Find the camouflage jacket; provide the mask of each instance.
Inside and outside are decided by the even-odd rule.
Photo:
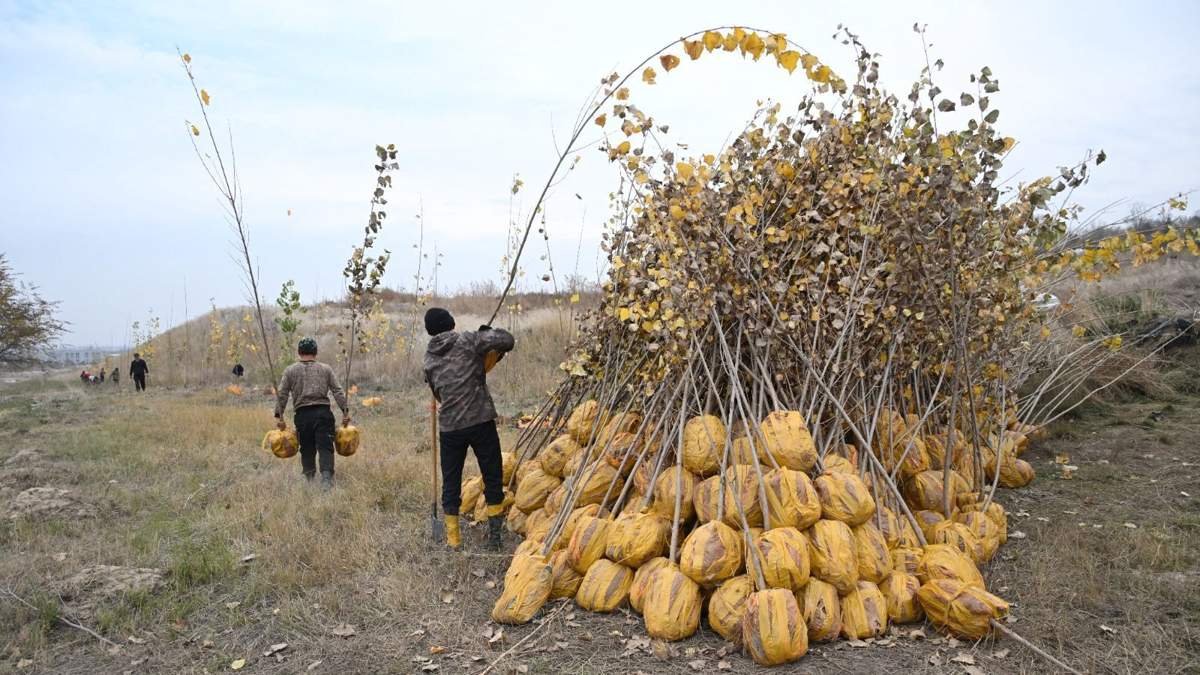
[[[431,338],[424,359],[425,379],[440,404],[439,421],[441,431],[455,431],[495,419],[496,410],[486,383],[484,357],[489,351],[508,352],[514,348],[514,336],[501,328],[476,332],[466,331],[462,332],[448,331]]]

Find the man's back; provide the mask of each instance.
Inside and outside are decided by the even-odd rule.
[[[484,355],[491,351],[508,352],[514,347],[514,338],[510,333],[501,329],[490,329],[477,332],[466,331],[462,332],[447,331],[432,337],[424,358],[424,368],[426,380],[440,403],[439,421],[442,431],[454,431],[492,420],[496,417],[495,407],[487,387],[484,366]]]
[[[278,393],[276,416],[281,415],[287,403],[288,395],[292,398],[293,409],[314,405],[328,405],[331,393],[340,409],[344,411],[348,408],[345,396],[331,367],[326,364],[313,360],[294,363],[285,369]]]

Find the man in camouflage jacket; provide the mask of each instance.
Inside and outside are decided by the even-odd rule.
[[[496,410],[486,383],[485,363],[489,353],[503,354],[515,348],[512,333],[484,325],[476,332],[456,332],[453,317],[443,308],[431,308],[425,315],[426,330],[431,337],[424,359],[425,378],[439,404],[438,419],[440,430],[439,437],[442,478],[442,504],[446,522],[447,542],[453,548],[462,544],[458,519],[461,502],[461,480],[468,447],[473,450],[483,478],[489,525],[489,545],[498,550],[501,543],[503,489],[501,448],[496,425]]]

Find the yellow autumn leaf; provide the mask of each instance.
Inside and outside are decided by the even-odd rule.
[[[1072,328],[1072,335],[1078,338],[1085,336],[1086,331],[1081,325],[1077,325]]]
[[[631,147],[631,143],[627,140],[622,142],[617,146],[615,150],[618,155],[622,155],[626,154],[630,151]]]
[[[767,46],[767,52],[781,53],[787,49],[787,42],[785,34],[779,33],[769,35]]]
[[[800,60],[801,66],[807,71],[809,71],[819,64],[819,59],[815,56],[807,53],[800,56]]]
[[[704,50],[704,46],[702,42],[698,40],[693,41],[683,40],[683,47],[686,54],[693,60],[697,60],[702,54]]]
[[[246,659],[242,658],[233,661],[230,665],[230,669],[236,671],[242,669],[246,664]]]
[[[742,48],[744,52],[751,54],[754,60],[758,60],[762,54],[766,45],[756,32],[749,32],[742,43]]]
[[[668,72],[679,65],[680,60],[677,56],[669,54],[660,56],[660,62],[664,70]]]
[[[676,220],[683,220],[685,216],[684,210],[677,204],[673,204],[669,206],[669,211],[672,217]]]
[[[809,78],[815,82],[824,83],[828,83],[832,74],[832,70],[827,66],[821,65],[809,74]]]
[[[629,309],[624,307],[620,307],[622,308],[618,308],[618,319],[623,322],[630,320],[631,313]]]
[[[210,101],[210,97],[208,93],[205,89],[200,89],[200,97],[204,105],[209,105]]]
[[[190,63],[191,59],[190,54],[186,53],[184,53],[181,58],[186,63]]]
[[[740,28],[735,28],[735,29],[723,37],[722,48],[726,51],[731,52],[738,48],[744,33]]]
[[[685,181],[690,180],[693,174],[693,167],[690,163],[682,162],[676,163],[676,170],[681,180]]]
[[[709,51],[712,51],[721,45],[723,41],[723,37],[719,32],[713,31],[707,31],[702,38],[705,49]]]
[[[628,87],[622,87],[616,92],[615,97],[618,100],[628,100],[630,93]]]
[[[643,70],[642,76],[642,80],[646,83],[651,85],[655,84],[656,72],[652,67],[648,67]]]
[[[794,178],[795,172],[794,166],[788,162],[782,162],[777,165],[777,172],[786,179]]]
[[[200,132],[197,126],[193,124],[194,125],[190,125],[190,127],[191,131],[194,136],[199,136]]]
[[[606,114],[602,113],[594,119],[595,124],[601,127],[605,126],[606,122]]]
[[[799,52],[793,50],[789,50],[784,52],[777,54],[777,63],[784,68],[790,73],[793,73],[801,57]]]
[[[1004,152],[1009,152],[1015,144],[1015,139],[1011,137],[1006,137],[1003,139],[1004,145]]]
[[[574,304],[578,304],[580,301],[580,293],[573,293],[570,297],[569,303]]]

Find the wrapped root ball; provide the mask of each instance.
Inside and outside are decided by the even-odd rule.
[[[604,460],[624,477],[628,477],[633,471],[638,462],[640,451],[640,445],[637,438],[634,434],[626,432],[620,432],[612,437],[611,441],[600,447],[605,448]]]
[[[337,427],[335,434],[335,449],[337,453],[342,456],[351,456],[355,454],[360,447],[361,437],[360,429],[353,425],[343,425]]]
[[[592,440],[604,426],[604,422],[599,419],[600,413],[600,407],[598,402],[594,400],[588,400],[578,405],[569,417],[567,424],[568,434],[579,444],[585,447],[591,444]]]
[[[585,574],[592,564],[604,556],[607,545],[607,535],[612,523],[611,519],[592,516],[582,518],[575,528],[567,546],[568,562],[578,573]]]
[[[999,479],[999,483],[1002,487],[1013,489],[1023,487],[1031,482],[1035,477],[1035,472],[1033,468],[1027,461],[1020,459],[1013,459],[1002,464]]]
[[[811,546],[810,553],[812,575],[832,585],[842,593],[847,593],[854,589],[858,581],[857,543],[851,528],[842,521],[821,519],[807,532]]]
[[[906,517],[900,517],[900,537],[896,548],[902,547],[921,548],[922,544],[917,529],[913,526],[911,521]]]
[[[884,539],[886,544],[889,549],[899,546],[903,530],[901,520],[892,509],[885,507],[878,507],[874,516],[868,521],[875,525],[879,530]]]
[[[626,602],[633,579],[633,570],[625,566],[601,558],[589,568],[576,595],[576,602],[582,608],[597,612],[611,612]]]
[[[748,575],[739,575],[725,581],[715,589],[709,598],[707,608],[710,627],[728,641],[740,644],[742,639],[742,623],[748,598],[754,591],[753,583]]]
[[[671,565],[670,561],[664,557],[656,557],[642,564],[635,572],[629,593],[629,601],[632,608],[639,613],[643,613],[644,602],[651,578],[655,572]]]
[[[724,476],[724,487],[719,474],[704,480],[697,487],[693,501],[697,517],[702,522],[710,522],[716,518],[723,487],[723,522],[735,528],[741,528],[741,518],[739,514],[739,506],[750,526],[760,528],[763,524],[763,516],[759,499],[757,476],[753,467],[741,465],[728,468]]]
[[[513,452],[507,451],[501,451],[502,469],[502,484],[509,485],[514,473],[517,469],[517,457]],[[533,465],[532,461],[523,464]]]
[[[985,589],[984,581],[973,560],[955,547],[943,544],[932,544],[925,547],[921,561],[917,568],[917,575],[922,584],[941,579],[950,579],[981,589]]]
[[[793,593],[784,589],[768,589],[755,592],[748,597],[742,624],[742,644],[755,662],[760,665],[777,665],[798,660],[807,652],[808,644],[807,628]]]
[[[793,592],[799,591],[808,583],[810,575],[809,544],[805,535],[793,527],[783,527],[765,531],[753,540],[754,551],[759,569],[768,587],[788,589]]]
[[[930,510],[945,515],[945,506],[943,502],[943,473],[939,470],[929,470],[918,473],[905,482],[903,490],[906,502],[915,510]],[[956,502],[956,494],[970,492],[967,482],[957,472],[951,472],[950,493],[950,503],[952,507]]]
[[[893,571],[906,573],[915,575],[924,553],[923,549],[918,547],[897,547],[891,551]]]
[[[955,521],[960,523],[976,537],[982,546],[983,559],[976,561],[981,564],[992,558],[1001,544],[1001,533],[993,520],[983,513],[975,511],[956,514]]]
[[[882,636],[888,629],[888,610],[886,601],[876,584],[868,581],[859,581],[855,588],[842,597],[842,624],[841,635],[851,640]]]
[[[752,467],[757,459],[758,455],[757,449],[762,443],[760,438],[751,439],[747,436],[740,436],[735,438],[730,450],[730,457],[729,461],[731,465],[736,466]]]
[[[565,549],[569,544],[579,524],[586,518],[598,516],[600,508],[599,505],[593,504],[573,509],[564,523],[562,530],[554,544],[555,549]]]
[[[537,456],[539,466],[545,474],[560,478],[564,478],[564,471],[568,461],[577,454],[584,452],[583,448],[568,434],[562,434],[540,451]]]
[[[540,509],[529,514],[526,519],[526,538],[531,540],[544,541],[546,538],[553,523],[554,518],[543,509]]]
[[[816,490],[807,474],[785,468],[770,470],[764,476],[764,489],[767,501],[770,521],[767,525],[771,528],[792,527],[802,530],[809,528],[821,517],[821,502]]]
[[[773,465],[768,457],[773,457],[776,463],[781,467],[804,472],[810,471],[816,464],[817,452],[803,415],[796,411],[776,411],[767,415],[760,424],[761,440],[759,453],[765,467]]]
[[[552,569],[546,558],[539,555],[523,555],[514,557],[505,578],[504,587],[492,610],[492,619],[498,623],[507,624],[518,624],[527,623],[547,601],[552,589]]]
[[[601,460],[586,468],[576,501],[576,505],[600,504],[607,494],[611,503],[620,492],[624,485],[624,480],[617,470]]]
[[[726,440],[726,428],[719,418],[710,414],[689,419],[685,424],[683,432],[683,464],[688,470],[701,477],[709,476],[717,473]]]
[[[978,565],[987,560],[985,547],[982,543],[969,528],[961,523],[950,521],[943,521],[930,528],[929,544],[944,544],[952,546],[970,557],[972,561]]]
[[[681,523],[686,523],[695,516],[694,501],[695,493],[699,483],[698,477],[685,469],[680,471],[679,466],[665,469],[655,482],[653,493],[655,497],[650,508],[657,514],[670,520],[674,520],[676,504],[676,495],[679,494],[679,516]]]
[[[519,483],[517,487],[515,502],[516,507],[528,513],[538,509],[542,507],[550,493],[560,486],[562,481],[558,478],[544,472],[540,466],[536,466],[527,473]]]
[[[701,608],[701,595],[699,586],[680,571],[676,565],[669,563],[650,576],[642,610],[648,635],[654,638],[671,641],[684,639],[694,634],[699,627]]]
[[[568,481],[563,481],[549,493],[541,507],[548,513],[553,515],[558,513],[565,505],[565,503],[569,497],[570,485]],[[518,483],[518,495],[520,492],[520,483]]]
[[[646,561],[663,554],[669,542],[670,530],[670,523],[655,513],[637,514],[628,520],[623,516],[614,523],[609,532],[607,541],[606,558],[634,569]]]
[[[477,476],[463,481],[460,493],[460,506],[459,510],[460,514],[473,513],[482,495],[483,489],[483,478]]]
[[[543,544],[542,540],[526,538],[514,549],[513,555],[513,559],[525,555],[540,555],[543,548]]]
[[[702,586],[711,587],[736,575],[743,562],[743,552],[739,534],[723,522],[716,521],[700,525],[687,536],[680,550],[679,558],[681,571]]]
[[[931,468],[931,461],[928,455],[924,441],[919,436],[907,436],[882,452],[881,461],[889,472],[895,471],[900,478],[905,480]]]
[[[567,551],[560,550],[553,553],[549,560],[552,570],[552,579],[550,599],[565,598],[574,598],[583,580],[583,576],[577,572],[567,563]]]
[[[963,511],[968,513],[973,512],[980,512],[987,516],[997,527],[997,534],[999,539],[999,543],[1003,544],[1007,542],[1007,514],[1002,505],[995,501],[991,501],[987,506],[986,510],[980,510],[984,507],[982,503],[977,503],[963,507]]]
[[[822,460],[823,473],[840,473],[857,474],[857,469],[851,461],[845,457],[830,452]]]
[[[852,529],[855,537],[856,549],[856,555],[860,580],[864,580],[877,584],[882,583],[891,572],[893,563],[890,554],[883,536],[875,525],[868,521]]]
[[[290,429],[283,430],[273,429],[267,432],[262,442],[262,448],[271,451],[277,458],[286,459],[292,457],[297,453],[299,446],[298,438],[295,432]]]
[[[938,524],[945,521],[944,517],[940,512],[928,510],[921,510],[914,513],[914,518],[927,540],[932,536],[933,528]]]
[[[850,525],[857,525],[866,521],[875,512],[875,503],[865,483],[856,475],[835,472],[818,477],[814,482],[822,507],[822,517],[840,521]]]
[[[640,414],[629,412],[623,412],[612,416],[595,439],[595,444],[602,448],[609,446],[619,435],[624,434],[632,435],[641,427],[642,418]]]
[[[945,437],[932,434],[923,435],[923,440],[931,469],[940,470],[944,467],[945,457],[946,452]]]
[[[506,517],[506,527],[512,534],[523,535],[526,533],[526,529],[528,514],[517,508],[510,508]]]
[[[940,630],[965,639],[976,640],[985,637],[991,630],[990,620],[1001,620],[1008,614],[1009,606],[1004,600],[982,589],[951,579],[936,579],[923,584],[918,593],[918,599],[928,619]]]
[[[832,641],[838,637],[841,631],[842,620],[841,613],[841,603],[837,589],[830,584],[813,577],[802,592],[796,594],[800,602],[807,627],[808,639],[814,642]]]
[[[888,619],[895,624],[913,623],[922,620],[924,614],[917,597],[918,592],[921,586],[919,579],[913,574],[895,570],[879,588],[885,599],[887,605]]]

